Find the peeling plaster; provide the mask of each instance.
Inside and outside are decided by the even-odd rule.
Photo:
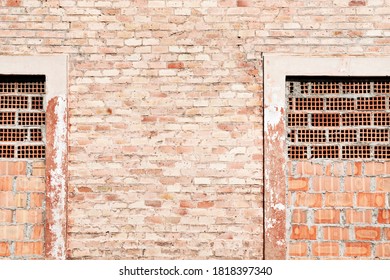
[[[54,153],[53,157],[54,167],[50,172],[50,183],[52,190],[49,195],[52,201],[56,203],[52,209],[52,220],[48,228],[53,236],[52,238],[51,251],[51,256],[56,259],[65,259],[65,238],[63,230],[63,223],[66,218],[65,208],[66,198],[66,176],[64,170],[64,164],[66,157],[66,151],[67,147],[66,144],[67,126],[65,121],[66,119],[66,101],[62,98],[57,98],[57,103],[55,107],[55,114],[58,118],[56,124],[54,135],[54,142],[53,147]]]

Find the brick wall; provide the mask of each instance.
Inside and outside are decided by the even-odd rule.
[[[44,224],[45,178],[45,164],[43,160],[25,161],[6,161],[2,160],[0,163],[0,259],[6,258],[17,259],[40,259],[44,258]]]
[[[1,54],[9,55],[69,54],[69,149],[68,224],[68,258],[186,259],[223,258],[258,259],[263,257],[262,224],[262,130],[262,52],[313,55],[386,55],[390,53],[388,33],[390,12],[388,0],[340,1],[197,0],[193,1],[167,0],[68,1],[2,0],[0,9]]]
[[[292,225],[289,229],[289,257],[294,258],[373,258],[389,258],[389,207],[388,186],[386,177],[389,171],[389,162],[361,161],[313,162],[297,162],[291,161],[290,166],[289,191],[291,215],[288,221]]]

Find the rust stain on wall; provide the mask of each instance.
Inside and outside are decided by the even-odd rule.
[[[264,139],[265,145],[264,153],[265,153],[264,163],[265,169],[264,179],[265,193],[264,191],[265,201],[265,229],[264,227],[265,235],[264,245],[265,247],[265,259],[285,259],[286,253],[286,243],[285,239],[286,225],[286,209],[285,205],[286,187],[283,178],[285,178],[285,166],[284,135],[285,127],[283,119],[284,113],[283,108],[278,108],[271,106],[265,107],[265,115],[273,117],[270,119],[265,119],[265,135]]]
[[[46,257],[49,259],[65,259],[66,229],[66,205],[67,165],[67,125],[66,102],[64,98],[58,97],[53,97],[48,103],[46,114],[47,137],[46,178],[47,195],[46,200],[46,234],[45,241]]]

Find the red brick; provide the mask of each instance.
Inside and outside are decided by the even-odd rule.
[[[43,243],[41,242],[16,242],[15,247],[15,255],[18,256],[28,256],[35,255],[39,256],[42,255],[43,251]]]
[[[340,210],[330,209],[321,209],[319,210],[315,210],[314,213],[314,223],[322,224],[339,223],[340,219]]]
[[[180,201],[180,207],[185,208],[196,208],[196,203],[192,201]]]
[[[306,243],[300,242],[296,243],[292,243],[288,244],[288,251],[290,256],[306,256],[308,251],[308,247]]]
[[[11,191],[12,189],[12,185],[13,177],[7,176],[1,176],[0,179],[0,191]]]
[[[384,207],[385,203],[385,194],[383,193],[358,193],[357,199],[357,203],[359,207]]]
[[[38,207],[42,207],[45,198],[45,194],[39,193],[31,193],[30,196],[30,207],[33,208]]]
[[[0,241],[1,239],[18,240],[22,240],[24,236],[24,225],[0,225]]]
[[[341,207],[345,207],[352,206],[353,204],[353,194],[351,193],[326,193],[325,200],[325,206]]]
[[[296,197],[295,206],[315,207],[321,207],[322,203],[322,198],[321,194],[310,194],[302,192],[300,192],[296,194]]]
[[[11,7],[19,7],[21,4],[21,0],[7,0],[6,5],[6,6]]]
[[[362,162],[347,162],[346,165],[346,175],[349,176],[357,176],[362,175]]]
[[[247,0],[237,0],[237,7],[246,7],[250,6],[250,2]]]
[[[291,235],[291,239],[306,240],[315,240],[317,236],[317,229],[315,226],[309,227],[305,225],[293,225],[292,228]]]
[[[26,166],[27,168],[26,162],[8,162],[7,174],[10,175],[26,175]]]
[[[44,192],[46,187],[44,178],[38,177],[24,177],[20,176],[16,178],[16,190],[21,192],[26,191],[40,192]]]
[[[339,256],[339,245],[338,243],[328,242],[316,242],[312,244],[312,252],[314,256]]]
[[[307,211],[305,210],[298,209],[294,209],[292,213],[292,223],[297,223],[295,224],[302,223],[306,223],[307,219]]]
[[[1,210],[0,208],[0,223],[11,223],[12,221],[12,217],[13,215],[12,210]]]
[[[171,62],[173,63],[168,63],[168,69],[183,69],[184,67],[184,63],[182,62]]]
[[[10,256],[10,253],[9,244],[5,242],[0,242],[0,257],[6,257]]]
[[[390,210],[386,209],[379,209],[378,216],[378,223],[385,224],[390,224]]]
[[[386,240],[390,240],[390,228],[384,228],[383,231],[384,231],[384,235]]]
[[[385,167],[384,163],[376,162],[366,162],[365,165],[365,175],[370,176],[382,175],[386,174]]]
[[[334,227],[324,227],[323,230],[323,235],[325,240],[349,240],[349,230],[348,228]]]
[[[346,212],[346,222],[350,224],[365,223],[369,224],[372,223],[372,210],[357,210],[347,209]]]
[[[161,205],[161,201],[157,200],[145,200],[144,202],[146,207],[147,206],[154,207],[158,208],[161,207],[162,203]]]
[[[0,192],[0,205],[3,207],[26,207],[27,203],[27,194],[15,194],[15,195],[11,192]]]
[[[356,227],[355,230],[355,236],[356,240],[379,240],[380,238],[381,232],[380,228],[376,227]]]
[[[214,202],[210,201],[201,201],[203,202],[199,202],[197,205],[198,208],[210,208],[214,206]]]
[[[313,190],[317,192],[328,191],[339,191],[340,189],[340,179],[336,177],[327,177],[323,176],[325,177],[314,177],[313,180]]]
[[[289,178],[288,189],[291,191],[304,191],[308,190],[308,185],[309,179],[307,178],[298,178],[300,179]]]
[[[42,225],[34,225],[31,233],[31,240],[39,240],[43,238],[44,228],[44,226]]]
[[[364,6],[366,5],[366,1],[358,0],[352,0],[354,1],[350,1],[348,5],[351,6]]]
[[[378,178],[380,177],[376,178],[376,189],[377,191],[381,191],[390,192],[390,178]]]
[[[309,162],[298,162],[296,166],[296,171],[298,175],[323,175],[322,166],[322,165]]]
[[[345,191],[351,192],[366,191],[366,192],[370,190],[370,178],[360,177],[345,177],[344,180],[344,187]]]
[[[383,243],[375,245],[376,257],[383,258],[389,258],[390,256],[390,243]]]
[[[364,256],[367,257],[371,255],[371,247],[370,243],[354,242],[347,242],[349,243],[345,243],[345,256],[354,257],[360,257]]]
[[[32,176],[43,176],[41,177],[45,176],[45,162],[41,162],[39,161],[37,162],[33,162],[33,165]]]
[[[29,210],[23,209],[20,209],[16,210],[16,222],[19,223],[41,223],[43,220],[42,214],[42,210],[40,209],[27,209]]]

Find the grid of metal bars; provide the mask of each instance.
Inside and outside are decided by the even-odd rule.
[[[45,123],[44,98],[45,96],[45,82],[43,76],[0,75],[0,158],[17,159],[45,158],[45,141],[44,137]]]
[[[290,159],[314,159],[318,158],[343,159],[390,159],[390,78],[312,77],[288,77],[286,82],[287,104],[287,135],[288,155]]]

